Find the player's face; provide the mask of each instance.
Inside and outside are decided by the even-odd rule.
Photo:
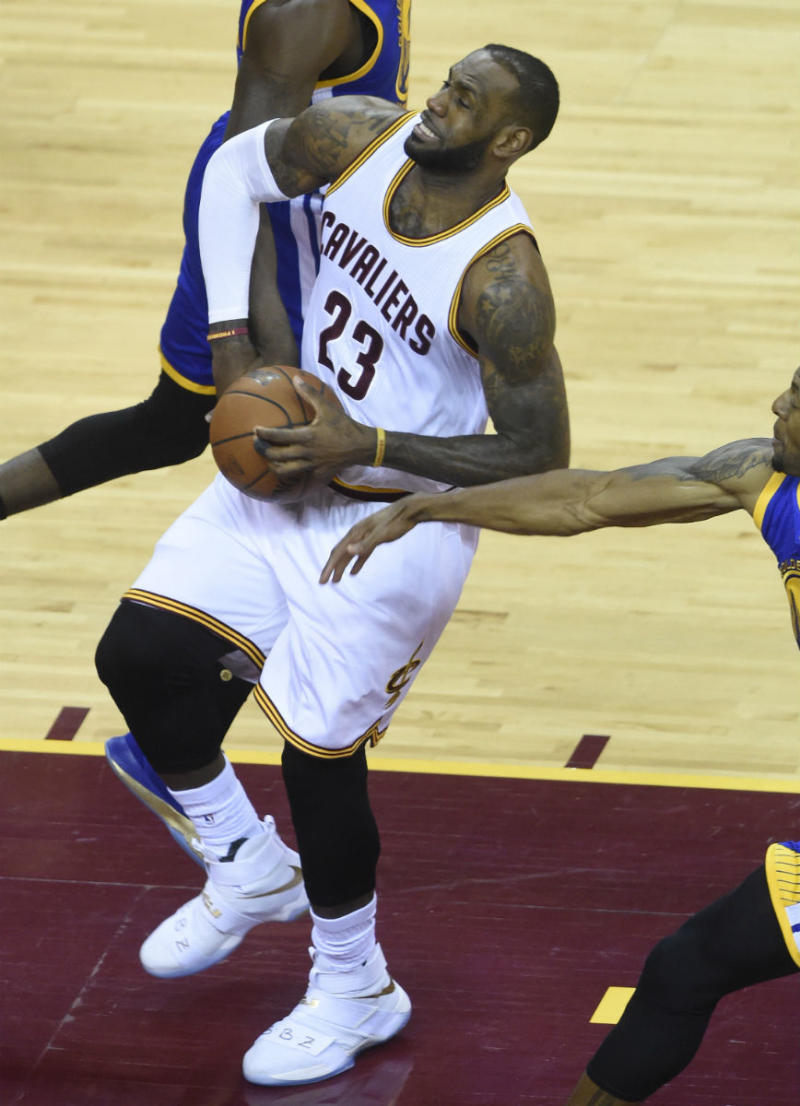
[[[432,172],[459,175],[473,171],[481,164],[497,133],[506,120],[508,98],[516,92],[517,82],[513,75],[495,62],[487,52],[478,50],[453,66],[440,90],[428,99],[420,120],[405,143],[405,152],[421,167]]]
[[[800,368],[794,374],[789,388],[774,400],[772,410],[777,417],[774,426],[772,466],[779,472],[785,472],[791,475],[800,475]]]

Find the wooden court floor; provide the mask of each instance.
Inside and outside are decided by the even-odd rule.
[[[119,596],[143,566],[158,535],[214,474],[209,456],[177,469],[138,475],[0,524],[0,732],[3,917],[3,1099],[32,1106],[74,1103],[261,1106],[262,1102],[449,1105],[442,1084],[462,1103],[560,1102],[604,1030],[589,1020],[608,987],[632,986],[644,952],[665,929],[749,872],[771,839],[796,835],[800,772],[794,644],[775,561],[744,514],[691,526],[538,540],[485,535],[457,613],[382,745],[371,754],[384,837],[385,942],[415,1000],[415,1018],[400,1040],[366,1058],[342,1081],[277,1097],[238,1082],[238,1055],[302,979],[306,932],[260,936],[218,971],[169,994],[139,974],[134,951],[148,927],[194,883],[133,802],[124,803],[97,753],[124,726],[93,670],[93,651]],[[420,105],[457,58],[488,41],[511,42],[548,60],[562,84],[562,112],[548,143],[516,167],[511,182],[528,205],[553,286],[573,424],[573,465],[606,468],[671,454],[697,454],[730,439],[771,433],[770,404],[800,360],[797,232],[800,14],[795,0],[568,0],[548,7],[512,0],[486,5],[414,0],[411,103]],[[34,445],[80,416],[142,400],[156,382],[158,332],[178,269],[182,189],[195,150],[231,95],[236,4],[229,0],[4,1],[0,9],[0,314],[1,458]],[[786,1064],[786,1027],[797,1014],[797,987],[789,982],[729,999],[683,1082],[652,1100],[675,1106],[795,1106],[800,1073]],[[277,738],[249,704],[229,735],[228,750],[255,786],[279,803]],[[494,972],[507,986],[499,1007],[492,992]],[[429,826],[422,841],[408,827]]]
[[[799,17],[795,0],[755,3],[569,1],[544,7],[517,0],[464,7],[418,0],[413,11],[412,102],[421,104],[454,60],[488,40],[511,41],[545,57],[560,79],[563,109],[548,142],[513,169],[512,181],[532,214],[554,290],[572,417],[575,466],[606,467],[677,453],[695,454],[734,438],[771,432],[770,404],[800,359],[797,318],[800,278],[796,245]],[[618,772],[756,775],[796,788],[798,779],[795,655],[775,564],[748,518],[736,515],[691,527],[593,534],[567,541],[486,535],[456,616],[394,725],[382,756],[561,768],[584,732],[610,735],[600,766]],[[0,456],[11,456],[51,435],[79,416],[135,402],[148,394],[156,380],[158,330],[176,278],[183,185],[195,149],[229,97],[233,70],[232,0],[26,3],[8,0],[0,8],[0,77],[6,109],[0,122],[0,320],[3,409]],[[214,474],[208,455],[192,464],[126,479],[2,523],[3,574],[0,583],[0,734],[11,740],[40,742],[64,705],[90,709],[77,738],[97,745],[121,723],[94,671],[92,653],[118,598],[144,564],[158,535]],[[267,754],[276,746],[258,710],[246,711],[231,736],[232,747]]]

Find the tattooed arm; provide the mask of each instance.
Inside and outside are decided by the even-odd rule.
[[[309,192],[337,178],[373,140],[404,112],[400,107],[377,98],[365,96],[345,96],[312,105],[295,118],[278,120],[270,126],[265,135],[265,152],[277,184],[287,197]]]
[[[529,234],[521,233],[500,244],[472,265],[464,279],[457,321],[465,341],[476,349],[488,408],[497,432],[444,438],[386,430],[383,464],[388,467],[460,486],[483,484],[523,473],[539,472],[569,463],[569,433],[566,398],[561,365],[553,344],[555,314],[548,279],[539,254]],[[376,428],[355,422],[323,397],[314,397],[299,387],[320,416],[309,427],[290,430],[258,428],[256,447],[287,480],[312,467],[319,474],[334,474],[349,464],[370,465],[376,450]],[[402,212],[404,232],[409,230],[408,213]]]
[[[752,514],[760,493],[772,473],[772,449],[769,439],[749,439],[727,444],[702,457],[670,458],[608,472],[572,469],[554,471],[436,495],[416,493],[364,519],[350,530],[334,548],[322,573],[321,582],[340,579],[348,564],[354,559],[353,572],[358,572],[377,545],[398,539],[420,521],[455,521],[516,534],[569,536],[610,526],[631,527],[704,520],[741,508]]]
[[[278,119],[268,126],[260,125],[229,138],[212,156],[204,173],[199,214],[199,243],[207,296],[215,383],[218,391],[260,360],[252,340],[259,338],[260,353],[276,363],[297,364],[297,350],[277,291],[275,251],[268,217],[261,218],[260,205],[308,192],[337,177],[379,133],[403,112],[398,106],[377,98],[352,96],[331,99],[310,107],[293,119]],[[251,335],[247,326],[252,302],[260,306],[258,335]],[[260,245],[257,263],[253,269],[254,248],[258,236]]]
[[[463,338],[477,350],[487,405],[496,433],[440,439],[387,432],[385,465],[461,486],[487,483],[525,473],[539,472],[569,464],[569,427],[565,389],[560,360],[553,345],[555,310],[545,268],[530,236],[521,233],[500,244],[471,267],[464,281],[457,321]]]
[[[584,470],[561,470],[449,494],[433,508],[434,516],[516,533],[568,536],[608,527],[640,527],[658,524],[702,521],[741,508],[753,512],[758,495],[771,475],[771,449],[768,439],[750,439],[725,445],[700,458],[669,458],[608,472]],[[427,517],[432,507],[423,505],[419,520]]]

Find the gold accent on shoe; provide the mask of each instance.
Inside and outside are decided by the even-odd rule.
[[[241,895],[240,897],[250,900],[275,895],[287,891],[303,882],[302,869],[290,864],[290,869],[295,873],[289,881],[282,885],[274,889],[262,893]]]
[[[382,990],[374,994],[361,996],[355,996],[355,997],[367,999],[375,999],[391,993],[395,990],[395,984],[394,980],[390,978],[388,985]]]
[[[112,760],[108,760],[111,768],[138,798],[166,823],[183,837],[192,852],[203,863],[205,859],[197,839],[197,832],[193,824],[188,817],[180,814],[168,803],[142,785],[132,776]]]

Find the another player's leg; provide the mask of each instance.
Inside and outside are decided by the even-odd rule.
[[[695,1056],[717,1003],[724,995],[748,986],[797,972],[799,968],[790,954],[770,897],[763,864],[733,891],[694,915],[674,934],[658,943],[648,956],[636,990],[618,1024],[609,1033],[587,1067],[586,1073],[565,1106],[622,1106],[643,1101],[678,1075]]]
[[[328,759],[307,754],[287,743],[284,747],[282,766],[312,911],[312,966],[305,996],[291,1012],[259,1037],[244,1057],[243,1070],[249,1081],[270,1086],[318,1082],[352,1067],[358,1052],[392,1038],[409,1020],[412,1005],[405,991],[390,976],[376,934],[375,876],[380,847],[378,831],[368,798],[365,746],[348,756]]]
[[[202,867],[204,860],[194,825],[184,809],[144,755],[132,733],[128,733],[108,739],[105,744],[106,759],[117,777],[135,797],[161,820],[177,844],[186,852],[189,857]]]
[[[283,844],[270,817],[260,820],[220,747],[229,726],[250,691],[250,684],[229,671],[231,644],[184,617],[129,601],[121,602],[96,652],[98,671],[137,738],[142,752],[194,829],[195,847],[202,857],[207,876],[203,890],[158,927],[143,944],[140,955],[145,970],[164,979],[191,974],[219,962],[237,946],[247,932],[262,921],[289,921],[308,910],[298,854]]]
[[[204,416],[213,407],[213,396],[195,393],[180,386],[163,373],[148,400],[121,410],[88,416],[72,424],[55,437],[5,462],[0,465],[0,519],[28,510],[131,473],[182,463],[199,455],[208,443],[208,426]]]

